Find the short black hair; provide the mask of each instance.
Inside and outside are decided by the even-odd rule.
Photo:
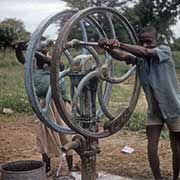
[[[139,36],[140,35],[146,32],[151,33],[153,33],[157,39],[158,35],[158,33],[156,29],[157,28],[155,28],[152,26],[145,26],[147,27],[143,27],[139,32]]]

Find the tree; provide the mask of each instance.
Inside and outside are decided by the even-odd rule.
[[[154,26],[160,33],[165,35],[168,41],[172,39],[174,39],[174,35],[171,29],[170,28],[171,26],[176,24],[177,20],[177,17],[180,12],[180,1],[176,0],[139,0],[139,1],[135,6],[131,8],[127,8],[124,13],[131,21],[131,22],[136,29],[140,29],[140,28],[145,26],[150,25]]]
[[[64,0],[67,4],[69,6],[73,8],[80,9],[97,6],[103,6],[112,7],[118,9],[130,21],[137,31],[142,27],[149,25],[151,25],[155,27],[160,33],[165,35],[169,43],[173,39],[175,39],[174,36],[173,31],[170,29],[172,25],[175,25],[177,21],[177,18],[180,13],[180,0],[135,0],[102,0],[81,0],[77,1],[71,0]]]
[[[25,27],[23,23],[19,20],[12,18],[8,18],[10,19],[5,19],[4,21],[0,22],[0,46],[4,48],[12,46],[15,42],[22,41],[27,41],[29,38],[30,33],[25,30]]]
[[[174,39],[173,45],[172,43],[171,48],[175,51],[180,51],[180,38],[179,38],[175,40]]]
[[[66,5],[74,9],[84,9],[90,7],[102,6],[111,7],[115,8],[121,11],[122,11],[130,4],[134,4],[136,0],[81,0],[77,1],[71,0],[62,0],[68,4]],[[97,18],[100,25],[103,26],[104,29],[109,29],[109,26],[108,28],[104,28],[107,26],[105,25],[109,25],[106,21],[106,19],[100,15],[98,15],[98,18]],[[76,35],[77,38],[81,36],[81,30],[77,28],[74,28],[73,32],[69,35],[70,39]],[[95,31],[91,29],[92,30],[87,29],[89,37],[87,38],[92,39],[97,39],[98,37],[97,33],[93,32]],[[61,27],[62,27],[62,25],[69,19],[67,18],[63,19],[56,24]],[[121,31],[121,29],[118,30]],[[123,33],[118,33],[121,34]]]
[[[101,6],[114,7],[118,7],[116,8],[120,7],[123,8],[125,6],[129,3],[132,3],[136,0],[81,0],[77,1],[71,0],[62,0],[67,3],[68,6],[74,8],[79,9],[83,9],[89,7]]]

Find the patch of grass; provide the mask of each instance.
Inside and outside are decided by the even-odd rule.
[[[135,112],[132,116],[129,122],[127,123],[126,128],[132,131],[138,131],[145,132],[146,117],[146,113],[144,112]]]
[[[176,69],[179,70],[180,70],[180,60],[179,62],[180,58],[180,52],[178,51],[174,51],[172,54],[174,62],[175,62]]]
[[[24,82],[23,78],[24,78],[23,70],[23,66],[17,62],[14,52],[10,51],[6,54],[5,58],[0,60],[0,107],[1,109],[6,108],[10,108],[15,111],[18,112],[30,112],[31,110],[28,100],[27,101],[27,96],[25,91]]]

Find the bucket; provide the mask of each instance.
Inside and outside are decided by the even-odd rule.
[[[2,165],[0,170],[2,174],[1,175],[1,180],[47,180],[45,170],[45,164],[43,161],[29,160],[22,160],[20,161],[16,161],[7,163]]]

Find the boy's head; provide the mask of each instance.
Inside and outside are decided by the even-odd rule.
[[[148,48],[153,48],[157,46],[158,40],[158,34],[155,28],[151,26],[149,26],[142,28],[140,31],[138,36],[139,40],[139,45],[143,45],[141,46]]]

